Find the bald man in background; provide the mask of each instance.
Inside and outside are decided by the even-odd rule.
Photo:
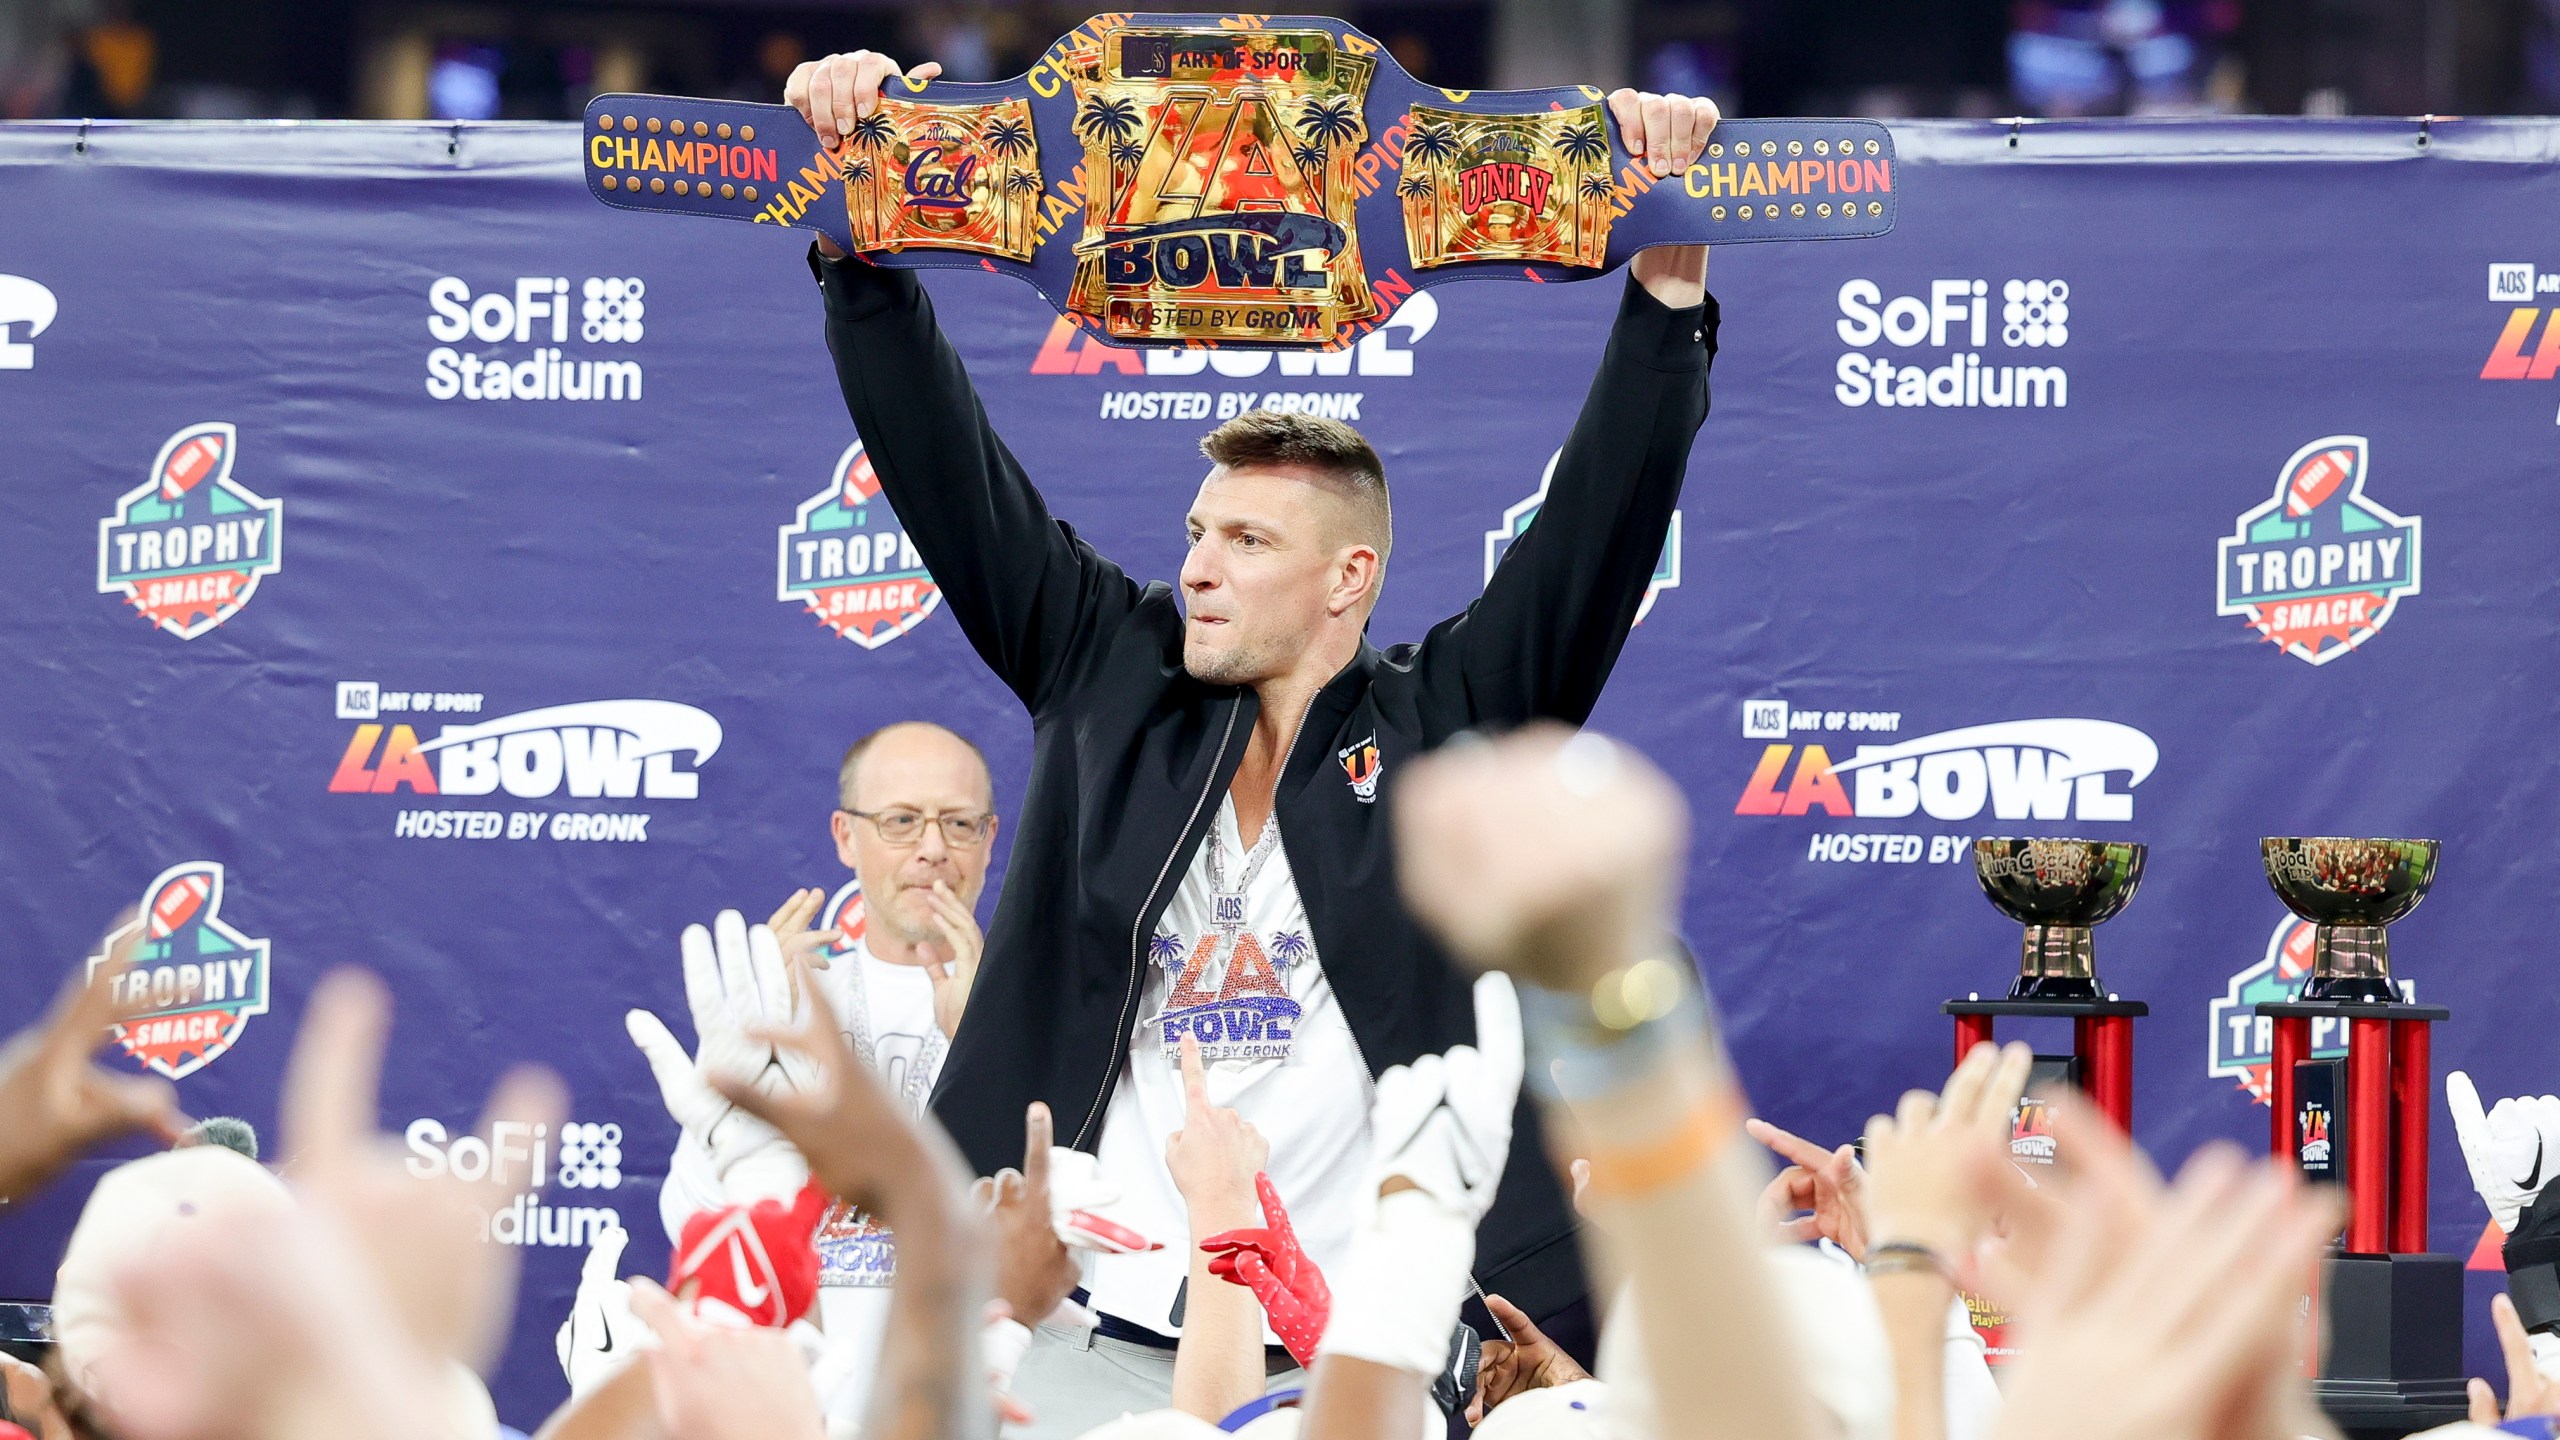
[[[922,1114],[967,1003],[985,941],[975,916],[998,827],[989,768],[975,744],[931,722],[900,722],[874,731],[851,745],[841,762],[830,828],[837,856],[859,881],[860,895],[826,928],[812,928],[829,896],[825,888],[797,890],[768,921],[787,955],[807,957],[855,1053],[867,1061],[914,1114]],[[821,1261],[819,1319],[833,1350],[854,1361],[832,1379],[826,1402],[832,1416],[861,1416],[896,1273],[893,1235],[855,1207],[839,1204],[829,1210],[816,1237]],[[726,1202],[701,1139],[687,1131],[680,1140],[659,1202],[671,1241],[691,1214]]]

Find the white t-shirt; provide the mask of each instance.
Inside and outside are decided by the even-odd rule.
[[[815,974],[857,1054],[866,1054],[875,1070],[915,1113],[922,1114],[948,1046],[935,1020],[931,979],[924,967],[882,961],[859,943]],[[860,1418],[887,1318],[895,1270],[892,1233],[850,1206],[836,1205],[826,1215],[816,1236],[822,1273],[817,1307],[831,1357],[827,1372],[836,1379],[825,1399],[830,1414]],[[689,1134],[680,1139],[661,1198],[662,1217],[672,1242],[691,1213],[724,1203],[706,1150]]]
[[[1095,1257],[1088,1274],[1094,1309],[1163,1334],[1180,1333],[1171,1308],[1189,1270],[1188,1210],[1166,1167],[1166,1140],[1183,1127],[1187,1109],[1177,1046],[1185,1033],[1200,1039],[1211,1102],[1238,1111],[1271,1145],[1267,1169],[1306,1251],[1321,1269],[1345,1257],[1356,1218],[1356,1193],[1370,1163],[1369,1113],[1375,1086],[1316,955],[1302,902],[1275,825],[1267,825],[1258,845],[1247,849],[1230,798],[1157,925],[1136,1029],[1101,1132],[1098,1154],[1103,1173],[1120,1189],[1131,1223],[1167,1248],[1145,1254]]]

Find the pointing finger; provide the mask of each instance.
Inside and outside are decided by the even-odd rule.
[[[1180,1066],[1188,1105],[1193,1114],[1198,1115],[1211,1108],[1206,1089],[1205,1072],[1201,1061],[1198,1041],[1194,1036],[1185,1035],[1180,1043]]]

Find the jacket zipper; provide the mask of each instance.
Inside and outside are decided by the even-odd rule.
[[[1126,1061],[1130,1029],[1134,1024],[1145,968],[1142,940],[1147,914],[1182,848],[1182,837],[1188,837],[1210,795],[1216,790],[1225,752],[1232,739],[1233,724],[1242,707],[1240,695],[1231,705],[1229,717],[1210,767],[1208,780],[1182,830],[1173,850],[1169,851],[1132,926],[1130,981],[1116,1033],[1115,1050],[1087,1115],[1080,1126],[1071,1148],[1084,1150],[1114,1085],[1117,1068]]]

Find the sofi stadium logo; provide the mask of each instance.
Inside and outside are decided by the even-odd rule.
[[[2251,628],[2288,654],[2320,666],[2356,649],[2388,623],[2402,597],[2420,593],[2421,518],[2397,514],[2364,496],[2370,446],[2363,436],[2339,435],[2313,441],[2294,452],[2278,473],[2272,498],[2240,514],[2233,533],[2219,540],[2219,615],[2244,617]]]
[[[598,357],[571,351],[572,340],[585,347],[638,345],[645,335],[647,285],[640,277],[587,277],[575,285],[565,276],[515,277],[510,285],[479,294],[461,277],[443,276],[429,285],[427,329],[439,344],[427,354],[426,392],[437,400],[641,400],[644,373],[639,362],[608,351]]]
[[[2061,350],[2071,338],[2072,285],[2060,278],[2009,279],[1996,283],[1982,279],[1933,279],[1925,293],[1888,297],[1873,279],[1853,279],[1840,286],[1835,331],[1841,343],[1852,348],[1835,362],[1835,397],[1843,406],[1889,408],[2064,408],[2069,402],[2067,371],[2042,353]]]
[[[2209,1003],[2208,1075],[2233,1081],[2259,1105],[2269,1104],[2274,1021],[2256,1014],[2254,1007],[2260,1003],[2296,1001],[2312,967],[2316,927],[2288,914],[2275,925],[2260,959],[2230,977],[2223,995]],[[2348,1026],[2345,1018],[2323,1017],[2312,1020],[2312,1058],[2335,1059],[2347,1054]],[[2414,981],[2396,980],[2405,1003],[2416,1003]]]
[[[174,1080],[190,1076],[236,1046],[250,1018],[267,1012],[269,1003],[269,941],[244,934],[224,919],[225,869],[217,861],[189,861],[166,869],[146,887],[136,918],[108,935],[100,952],[88,958],[92,971],[129,946],[131,966],[117,983],[117,1000],[130,1011],[109,1031],[126,1054],[147,1069]]]
[[[1536,492],[1505,509],[1498,526],[1485,532],[1484,577],[1488,585],[1503,558],[1525,534],[1541,509],[1561,453],[1560,449],[1549,457]],[[1668,528],[1665,546],[1636,613],[1635,623],[1641,624],[1663,591],[1681,585],[1681,515],[1675,509]]]
[[[2147,734],[2126,724],[2085,718],[2044,718],[1976,725],[1883,744],[1859,744],[1847,758],[1835,758],[1823,743],[1766,745],[1733,810],[1737,815],[1901,819],[1922,815],[1938,821],[2023,820],[2131,821],[2134,790],[2157,768],[2157,746]]]
[[[866,648],[876,648],[911,631],[939,607],[940,592],[907,533],[883,498],[863,443],[857,440],[839,457],[827,486],[798,507],[796,519],[779,529],[777,599],[800,604],[826,628]]]
[[[520,1189],[506,1204],[484,1214],[483,1240],[506,1245],[585,1249],[604,1233],[623,1228],[619,1211],[609,1206],[544,1205],[542,1191],[555,1183],[561,1190],[616,1190],[622,1181],[623,1127],[617,1122],[584,1120],[565,1122],[554,1134],[546,1124],[496,1121],[485,1138],[468,1132],[455,1136],[444,1122],[430,1117],[413,1120],[405,1129],[408,1171],[422,1180],[450,1176],[466,1182]]]
[[[199,638],[241,611],[256,592],[261,578],[280,569],[282,502],[259,496],[233,475],[240,440],[234,424],[208,421],[180,430],[161,445],[142,484],[119,497],[113,514],[99,521],[98,592],[121,596],[156,627],[181,639]]]
[[[698,707],[656,699],[614,699],[558,705],[460,724],[442,723],[433,738],[421,738],[417,724],[376,720],[355,725],[326,789],[335,794],[492,798],[536,802],[567,800],[695,800],[699,794],[699,768],[717,752],[724,736],[718,720]],[[392,823],[394,838],[498,840],[647,841],[651,812],[502,806],[400,810]],[[339,712],[363,714],[369,681],[341,684]],[[375,688],[368,698],[377,711],[392,696]],[[430,696],[431,700],[462,699],[477,709],[480,696]]]

